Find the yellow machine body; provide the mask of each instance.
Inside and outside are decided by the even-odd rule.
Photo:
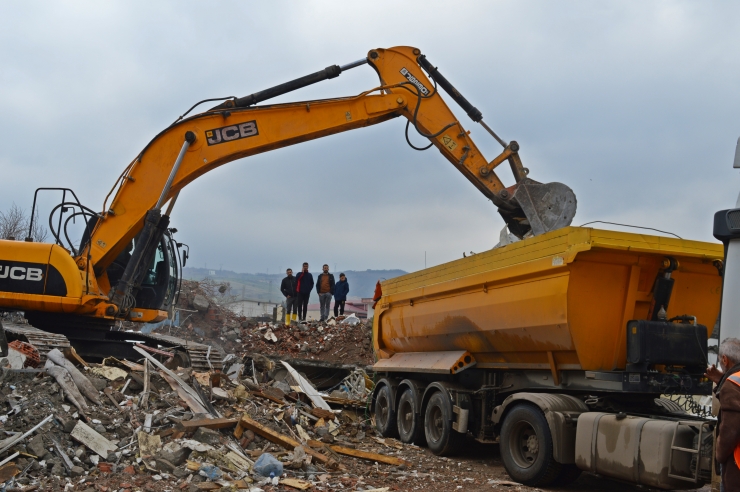
[[[465,350],[473,354],[479,368],[609,371],[626,368],[626,325],[629,320],[646,319],[651,306],[653,285],[668,256],[677,260],[680,266],[671,274],[675,282],[667,316],[692,315],[711,332],[719,313],[722,281],[715,261],[723,259],[722,244],[576,227],[568,227],[482,253],[382,282],[382,297],[376,306],[373,331],[376,353],[381,360],[399,353]]]

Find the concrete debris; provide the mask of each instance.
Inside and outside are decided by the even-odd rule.
[[[80,393],[89,399],[93,404],[100,405],[98,391],[93,385],[91,381],[85,376],[68,360],[64,356],[58,349],[53,349],[47,353],[47,359],[51,361],[55,364],[67,370],[78,389]]]
[[[48,357],[46,369],[28,373],[28,369],[7,370],[0,388],[0,429],[7,438],[0,442],[0,489],[29,492],[36,490],[80,490],[86,492],[194,492],[198,490],[305,490],[330,491],[406,490],[431,488],[430,477],[437,477],[433,487],[440,491],[454,488],[455,481],[444,475],[441,459],[416,446],[377,437],[368,398],[374,386],[365,369],[372,361],[371,326],[360,319],[352,326],[350,317],[321,323],[291,324],[246,320],[221,309],[206,291],[182,295],[187,308],[205,304],[206,311],[189,311],[189,321],[165,333],[208,344],[216,350],[225,349],[223,372],[185,369],[168,363],[166,355],[138,349],[138,360],[107,358],[100,365],[60,352]],[[269,456],[279,464],[273,477],[256,474],[256,462]],[[196,323],[208,337],[197,336]],[[264,339],[271,332],[276,341]],[[206,302],[195,301],[199,294]]]
[[[196,294],[192,301],[192,306],[197,310],[201,312],[207,311],[210,306],[208,299],[204,296],[200,294]]]
[[[57,382],[62,389],[66,398],[76,407],[81,414],[85,414],[89,410],[86,402],[69,373],[65,368],[55,365],[51,360],[47,360],[44,368],[47,373],[55,378]]]
[[[117,449],[115,445],[99,433],[85,424],[85,423],[79,420],[70,434],[70,437],[83,444],[100,456],[105,457],[111,452]]]

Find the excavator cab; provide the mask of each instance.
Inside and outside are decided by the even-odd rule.
[[[137,307],[148,309],[157,309],[169,311],[172,306],[176,296],[180,274],[177,245],[172,236],[171,230],[167,230],[159,242],[138,291],[135,295]]]
[[[169,311],[175,302],[180,280],[180,261],[179,248],[173,237],[176,229],[168,228],[163,230],[159,239],[154,238],[158,245],[151,250],[151,257],[142,261],[147,267],[139,284],[134,286],[132,294],[136,300],[135,307]],[[38,192],[43,191],[62,191],[62,201],[52,209],[49,219],[50,231],[56,243],[71,251],[75,257],[83,250],[90,240],[90,236],[100,218],[99,214],[82,205],[73,190],[65,188],[38,188],[35,193],[31,216],[35,217]],[[119,280],[131,258],[141,234],[138,234],[133,240],[105,270],[112,285]],[[75,244],[70,239],[72,232],[68,229],[76,217],[83,218],[85,226],[79,243]],[[29,241],[33,227],[33,219],[29,228]]]

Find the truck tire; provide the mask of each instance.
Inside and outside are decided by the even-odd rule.
[[[397,410],[397,423],[399,438],[403,443],[422,445],[424,444],[424,431],[420,415],[416,413],[416,395],[413,388],[407,388],[403,393],[400,398]]]
[[[391,388],[387,385],[383,385],[378,391],[375,400],[375,421],[377,431],[384,437],[397,437],[397,432],[396,413],[393,407],[393,402]]]
[[[458,452],[465,440],[465,436],[453,430],[452,425],[453,412],[451,403],[449,397],[440,390],[432,395],[427,404],[425,412],[424,425],[424,430],[428,448],[436,455],[443,456],[448,456]]]
[[[551,484],[559,477],[562,465],[554,460],[552,438],[548,424],[541,410],[534,405],[526,404],[520,404],[511,409],[504,418],[501,430],[500,441],[500,454],[506,470],[513,480],[528,486],[539,487]]]

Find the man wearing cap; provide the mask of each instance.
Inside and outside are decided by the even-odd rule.
[[[734,491],[740,491],[740,470],[737,463],[740,458],[740,340],[736,338],[727,338],[720,344],[718,357],[719,369],[713,365],[707,370],[706,376],[717,385],[714,391],[720,403],[716,436],[716,444],[715,457],[721,468],[723,490],[727,492]]]

